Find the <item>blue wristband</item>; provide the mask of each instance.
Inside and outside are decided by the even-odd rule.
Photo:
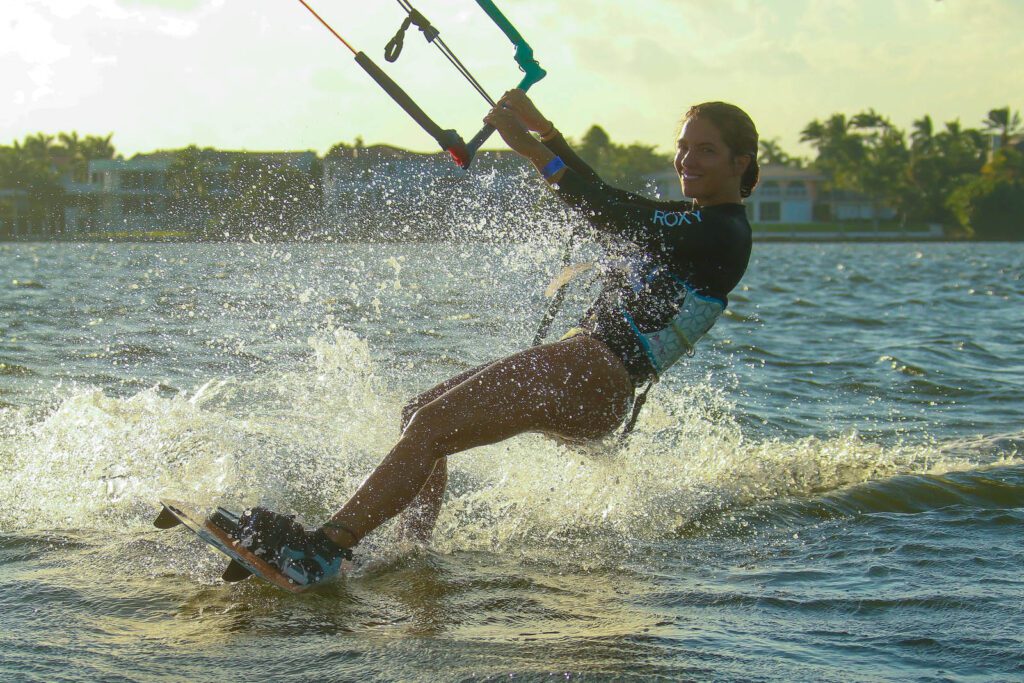
[[[547,163],[541,171],[543,177],[547,180],[549,180],[556,174],[566,166],[563,160],[559,156],[555,156],[551,161]]]

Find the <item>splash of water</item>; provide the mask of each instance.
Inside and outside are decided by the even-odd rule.
[[[159,498],[177,498],[208,506],[225,502],[236,507],[259,502],[298,512],[312,523],[326,517],[348,497],[396,439],[401,395],[378,377],[367,344],[345,329],[335,329],[310,340],[309,362],[294,369],[243,380],[231,377],[210,381],[193,393],[166,397],[154,388],[123,399],[86,387],[68,387],[49,409],[3,409],[6,425],[0,439],[0,530],[26,529],[123,531],[147,529]],[[688,387],[656,392],[637,430],[625,444],[612,440],[584,447],[567,447],[531,434],[452,457],[449,497],[435,533],[434,547],[444,552],[593,544],[597,538],[617,542],[664,537],[699,519],[775,499],[813,496],[863,482],[907,474],[939,473],[978,466],[978,450],[960,446],[948,450],[932,443],[882,447],[851,433],[832,438],[751,441],[744,436],[723,393],[700,381]],[[387,528],[369,546],[379,550],[389,544]]]

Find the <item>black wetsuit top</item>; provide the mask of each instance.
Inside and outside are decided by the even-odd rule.
[[[657,201],[608,186],[559,136],[545,145],[565,162],[567,169],[557,185],[558,194],[569,205],[583,210],[594,227],[612,239],[626,266],[617,276],[607,278],[600,294],[585,316],[581,326],[606,344],[623,359],[635,386],[657,374],[636,332],[652,332],[665,326],[678,313],[686,289],[727,304],[727,295],[737,284],[746,270],[751,250],[751,231],[743,204],[726,204],[696,208],[687,201]]]

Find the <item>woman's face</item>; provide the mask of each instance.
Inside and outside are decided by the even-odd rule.
[[[683,194],[701,205],[708,206],[714,204],[740,202],[740,182],[750,158],[745,155],[733,156],[716,125],[700,118],[691,118],[685,122],[678,138],[674,166],[680,177]]]

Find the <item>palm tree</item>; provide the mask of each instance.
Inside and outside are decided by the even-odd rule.
[[[1004,149],[1008,146],[1010,137],[1021,131],[1021,118],[1019,112],[1011,113],[1009,106],[1001,108],[990,110],[986,119],[984,119],[983,124],[988,131],[999,134],[1000,149]]]
[[[22,143],[16,141],[12,147],[13,155],[8,171],[13,186],[28,191],[28,217],[30,230],[36,230],[44,234],[56,230],[59,218],[60,200],[62,193],[54,166],[54,152],[59,149],[55,144],[55,137],[44,133],[27,136]]]
[[[21,153],[29,159],[49,165],[52,163],[52,157],[53,153],[57,147],[55,143],[55,136],[40,132],[36,134],[27,136],[22,144],[15,142],[16,149],[20,149]]]
[[[105,136],[88,135],[80,142],[84,157],[89,160],[98,159],[113,159],[117,153],[111,141],[114,133],[110,133]]]
[[[800,142],[809,142],[817,149],[817,156],[813,163],[829,177],[828,184],[834,189],[859,189],[858,181],[861,175],[858,169],[864,158],[863,141],[860,136],[851,133],[852,121],[848,121],[844,114],[836,113],[823,122],[815,120],[808,124],[801,133]]]
[[[930,150],[934,141],[934,129],[932,119],[928,114],[920,119],[913,121],[912,125],[913,131],[910,136],[912,143],[912,149],[916,152],[926,152]]]
[[[907,190],[909,156],[903,132],[894,126],[890,120],[871,109],[851,118],[851,126],[860,132],[864,150],[864,157],[860,166],[859,188],[873,203],[873,223],[877,229],[881,203],[899,209],[905,222],[908,199]]]
[[[914,219],[951,225],[956,223],[957,219],[947,204],[950,195],[969,178],[978,175],[987,155],[987,142],[984,134],[979,129],[964,129],[958,120],[946,121],[944,130],[938,132],[930,131],[928,136],[924,136],[925,120],[930,125],[930,116],[914,122],[913,145],[908,175],[909,185],[907,189]]]
[[[758,161],[767,165],[796,166],[800,166],[800,159],[792,157],[781,148],[778,138],[760,140],[758,144],[759,149],[758,156]]]
[[[88,165],[88,161],[83,152],[81,141],[77,132],[73,131],[70,133],[60,133],[58,137],[60,141],[62,150],[67,159],[68,168],[70,169],[71,179],[77,182],[83,182],[86,178]]]
[[[583,136],[578,149],[579,156],[592,165],[600,174],[603,158],[612,144],[610,137],[604,129],[595,124],[591,126]]]
[[[903,133],[886,118],[873,110],[867,110],[848,119],[842,114],[835,114],[823,122],[815,120],[801,132],[801,141],[809,142],[817,149],[818,155],[813,164],[825,173],[831,189],[849,190],[865,195],[874,205],[874,224],[878,224],[879,207],[883,202],[893,206],[902,206],[908,155]]]

